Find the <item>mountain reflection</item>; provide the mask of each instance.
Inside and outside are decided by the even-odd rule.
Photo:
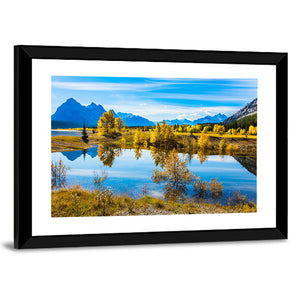
[[[96,157],[97,155],[97,147],[93,147],[91,148],[82,150],[70,151],[65,152],[61,152],[63,156],[64,156],[70,161],[74,161],[83,155],[83,156],[88,155],[92,158]]]
[[[235,160],[241,164],[246,170],[255,175],[257,175],[257,162],[256,157],[249,157],[233,156]]]
[[[115,144],[111,143],[106,143],[96,146],[96,145],[88,149],[64,152],[61,152],[62,155],[72,162],[81,157],[81,156],[86,157],[86,154],[92,158],[98,156],[100,161],[102,162],[104,166],[112,167],[114,160],[122,154],[122,148]],[[160,166],[158,167],[164,168],[166,159],[169,155],[169,151],[167,150],[155,147],[150,147],[150,156],[154,162],[155,166]],[[257,165],[256,161],[256,157],[251,157],[231,156],[248,171],[254,175],[257,175],[256,169]],[[202,165],[208,158],[208,154],[203,151],[197,151],[196,156]],[[145,150],[140,147],[134,147],[135,159],[138,160],[142,157],[144,151],[149,151],[149,150]],[[185,153],[186,159],[190,162],[195,154],[190,152]],[[226,155],[219,155],[222,161]]]

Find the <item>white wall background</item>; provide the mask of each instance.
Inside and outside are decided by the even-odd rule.
[[[34,1],[2,1],[0,9],[1,46],[0,65],[1,99],[1,154],[0,281],[0,298],[5,299],[180,299],[299,299],[300,235],[300,202],[298,190],[299,176],[297,170],[299,166],[297,142],[298,138],[299,84],[300,55],[298,1],[231,1],[179,1],[173,0],[127,1]],[[240,50],[289,52],[289,155],[290,159],[289,174],[289,241],[275,241],[191,244],[155,246],[141,246],[17,251],[12,249],[13,229],[13,47],[17,44],[159,48],[200,49],[207,50]]]

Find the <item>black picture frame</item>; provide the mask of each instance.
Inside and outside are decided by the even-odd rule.
[[[288,224],[287,165],[287,133],[288,53],[256,52],[212,51],[145,49],[112,48],[70,47],[46,46],[35,46],[21,45],[14,47],[14,247],[19,249],[23,248],[66,247],[116,245],[125,245],[171,243],[184,243],[222,241],[261,240],[276,239],[287,239]],[[276,66],[276,182],[281,184],[276,184],[276,228],[217,230],[173,231],[164,232],[93,234],[63,235],[51,236],[32,236],[32,63],[33,59],[87,60],[128,61],[209,63],[224,64],[238,64],[271,65]]]

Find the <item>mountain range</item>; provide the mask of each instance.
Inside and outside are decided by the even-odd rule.
[[[257,98],[255,99],[246,105],[241,109],[237,112],[225,120],[224,121],[225,124],[229,124],[244,118],[246,117],[257,113]]]
[[[51,117],[52,124],[52,128],[56,128],[55,124],[64,124],[63,128],[74,127],[80,127],[84,124],[89,127],[96,126],[100,116],[106,111],[101,105],[97,105],[93,102],[87,106],[82,105],[73,98],[68,98],[62,105],[58,107],[56,111]]]
[[[99,119],[106,111],[102,105],[98,104],[98,105],[93,102],[87,106],[82,105],[73,98],[68,98],[63,104],[58,107],[56,111],[51,117],[52,125],[52,129],[61,128],[71,128],[82,127],[84,123],[88,127],[96,127]],[[214,116],[206,116],[193,121],[186,119],[165,120],[168,125],[183,125],[181,124],[195,125],[199,123],[220,123],[227,119],[226,115],[220,113]],[[113,111],[114,116],[123,119],[124,123],[128,126],[154,126],[155,123],[143,117],[130,113],[126,113],[120,112],[116,113]]]
[[[208,123],[220,123],[227,119],[227,116],[223,114],[219,113],[219,114],[213,116],[209,116],[209,115],[195,120],[193,121],[186,119],[180,119],[170,120],[166,120],[166,124],[171,125],[181,125],[185,124],[192,125]]]
[[[137,115],[133,115],[132,113],[126,113],[118,112],[117,115],[122,119],[127,126],[154,126],[155,124],[155,123],[147,119]]]

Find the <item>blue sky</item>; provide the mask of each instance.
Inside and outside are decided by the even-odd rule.
[[[142,116],[153,121],[160,121],[164,119],[181,119],[186,118],[192,120],[208,115],[214,115],[218,113],[222,113],[229,116],[257,97],[257,79],[253,78],[245,79],[207,79],[167,78],[101,77],[63,76],[52,76],[52,113],[54,113],[59,106],[69,98],[73,98],[83,105],[87,105],[93,102],[97,104],[101,104],[106,110],[112,109],[116,112],[127,112]]]

